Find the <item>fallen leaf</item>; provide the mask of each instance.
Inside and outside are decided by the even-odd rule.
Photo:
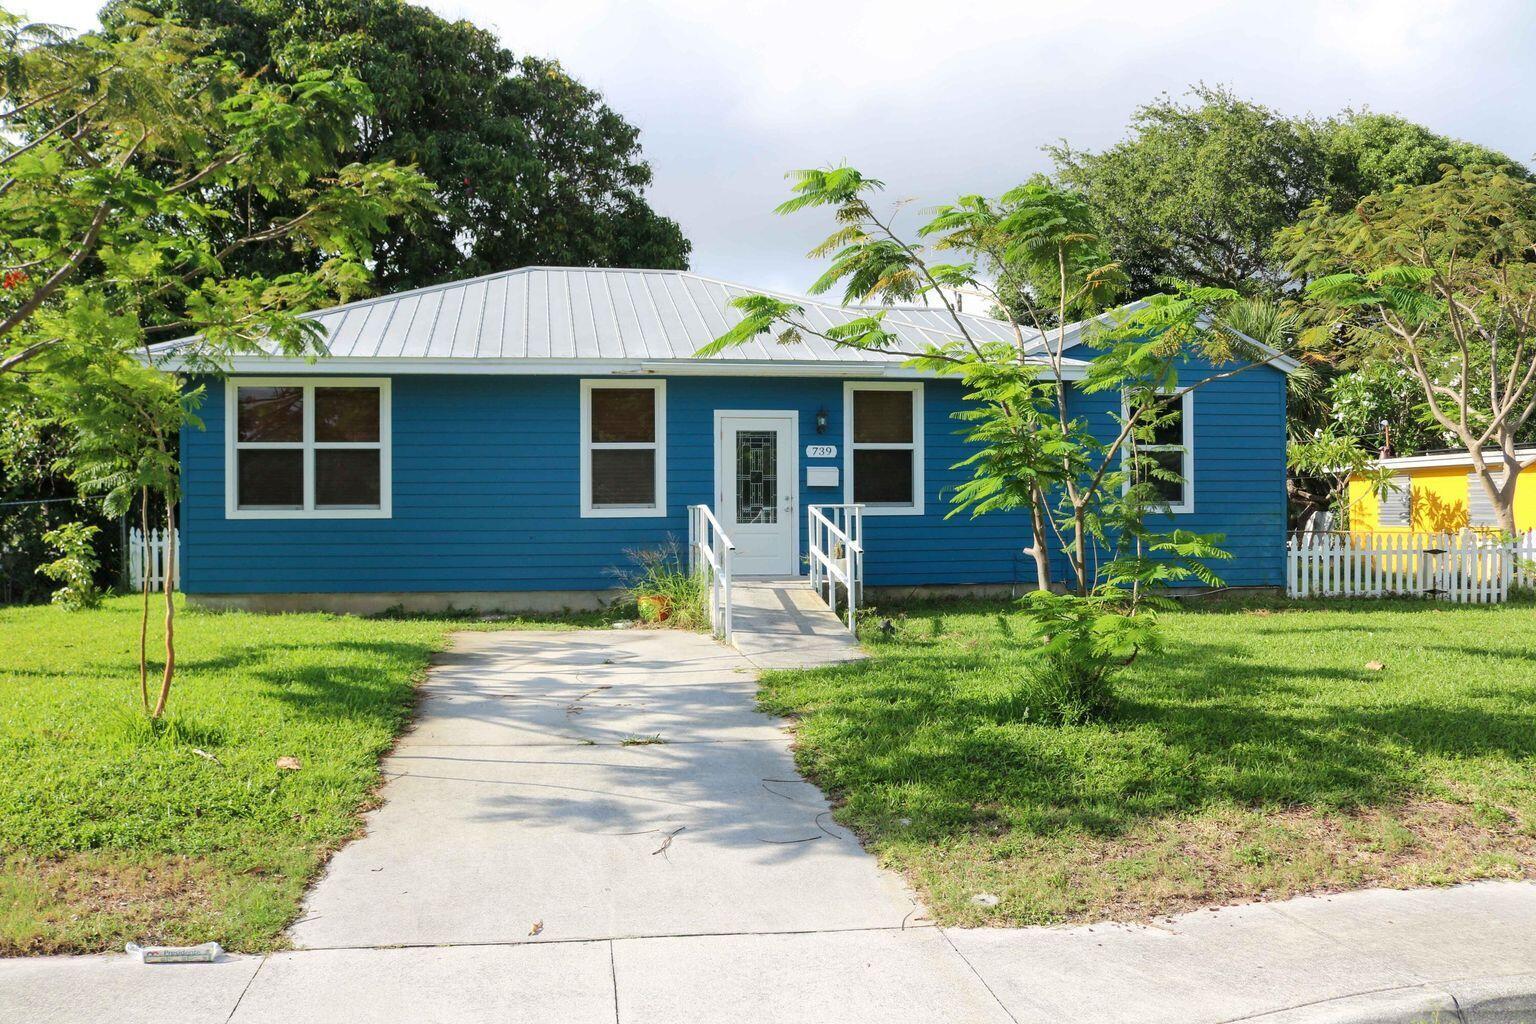
[[[192,748],[192,753],[203,758],[215,763],[218,763],[218,759],[213,755],[199,748]]]
[[[285,770],[296,771],[301,769],[301,763],[298,758],[291,756],[282,756],[277,758],[275,764],[277,768]]]
[[[1368,661],[1364,666],[1366,670],[1377,672],[1384,670],[1385,666],[1381,661]]]
[[[543,931],[544,925],[542,919],[534,922],[530,929],[529,934],[531,936],[537,936]]]

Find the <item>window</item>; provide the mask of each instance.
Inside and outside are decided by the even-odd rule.
[[[1384,527],[1397,527],[1410,528],[1412,524],[1412,502],[1411,479],[1408,475],[1395,475],[1392,479],[1386,493],[1379,497],[1379,526]]]
[[[387,518],[390,512],[389,381],[376,379],[276,380],[233,377],[226,385],[226,514],[228,518]]]
[[[662,516],[666,514],[665,473],[665,381],[631,380],[581,381],[581,514],[586,517]]]
[[[1194,391],[1186,391],[1179,395],[1160,399],[1160,415],[1149,439],[1133,441],[1138,469],[1143,480],[1150,482],[1155,493],[1171,513],[1189,513],[1194,511],[1193,488],[1194,473],[1193,458],[1193,419]],[[1162,471],[1159,475],[1151,472],[1153,466]],[[1176,475],[1179,479],[1166,479],[1169,474]]]
[[[1467,475],[1469,520],[1468,525],[1475,527],[1498,527],[1499,523],[1494,505],[1475,470]],[[1495,486],[1502,488],[1506,479],[1505,470],[1492,470]]]
[[[866,514],[923,514],[924,500],[923,447],[923,392],[921,383],[849,383],[845,385],[845,441],[847,446],[846,471],[848,490],[851,502],[866,505]]]

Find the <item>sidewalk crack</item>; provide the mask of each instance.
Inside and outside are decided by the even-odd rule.
[[[226,1018],[225,1024],[229,1024],[233,1019],[251,986],[260,972],[266,966],[271,954],[263,954],[257,966],[245,984]]]
[[[620,1024],[619,998],[618,993],[614,941],[610,938],[607,942],[610,962],[610,975],[613,998],[614,1018],[615,1024]]]
[[[1019,1024],[1019,1019],[997,994],[986,979],[957,946],[953,942],[944,927],[935,927],[935,929],[955,955],[964,963],[1002,1011],[1015,1024]]]

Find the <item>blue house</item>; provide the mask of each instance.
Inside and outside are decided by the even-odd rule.
[[[730,300],[750,290],[676,271],[528,268],[351,303],[312,314],[326,330],[329,356],[316,360],[257,354],[236,358],[225,377],[205,379],[204,427],[183,432],[183,589],[196,600],[214,606],[341,609],[590,607],[613,595],[635,551],[687,538],[690,506],[708,505],[735,544],[735,573],[780,577],[806,574],[808,505],[863,505],[864,582],[873,592],[1020,591],[1035,580],[1027,518],[1021,514],[946,517],[967,448],[951,415],[963,405],[962,385],[913,371],[893,356],[836,348],[812,337],[788,346],[766,338],[709,360],[693,354],[738,320]],[[1187,481],[1168,496],[1176,524],[1226,535],[1234,558],[1220,569],[1233,586],[1282,586],[1285,533],[1285,365],[1278,360],[1186,394],[1178,446],[1167,449]],[[953,336],[948,313],[915,307],[891,310],[885,322],[913,346]],[[804,300],[809,319],[830,326],[858,314],[836,305]],[[1114,396],[1079,396],[1080,411],[1110,424]],[[979,337],[1012,338],[1005,323],[968,315],[968,328]],[[159,358],[178,366],[173,345]]]

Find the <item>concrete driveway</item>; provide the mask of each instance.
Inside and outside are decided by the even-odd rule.
[[[463,633],[429,674],[418,722],[385,763],[384,803],[368,819],[366,836],[341,850],[313,891],[292,937],[303,948],[480,943],[895,928],[921,921],[921,909],[896,877],[879,869],[850,833],[836,825],[820,792],[797,776],[782,722],[754,710],[755,671],[742,656],[704,636],[677,632],[633,631]]]

